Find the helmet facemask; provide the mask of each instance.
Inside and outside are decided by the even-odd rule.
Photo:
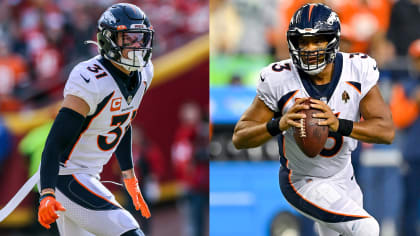
[[[295,65],[306,73],[310,75],[315,75],[323,71],[327,64],[331,63],[335,58],[336,53],[338,52],[339,36],[337,36],[333,33],[319,33],[315,34],[311,33],[302,33],[297,30],[295,31],[288,31],[287,35],[289,48],[289,52]],[[315,50],[305,50],[300,48],[299,43],[299,39],[302,39],[304,37],[314,37],[319,36],[323,38],[327,43],[326,48],[319,48]]]
[[[150,29],[143,28],[141,29],[119,30],[120,31],[103,30],[102,32],[98,32],[98,41],[100,49],[105,49],[100,51],[107,59],[111,60],[129,71],[141,71],[147,64],[151,58],[153,37],[154,31]],[[101,41],[107,41],[107,43],[101,43]],[[107,50],[104,46],[108,46]]]

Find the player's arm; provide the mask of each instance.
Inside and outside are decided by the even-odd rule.
[[[83,99],[72,95],[67,95],[64,100],[61,108],[56,118],[48,136],[42,156],[41,169],[41,194],[49,192],[54,193],[56,178],[58,173],[59,159],[58,159],[60,155],[67,147],[78,135],[84,121],[84,119],[89,111],[89,107]]]
[[[57,176],[59,171],[59,158],[64,151],[77,137],[81,129],[86,116],[89,111],[89,107],[85,101],[78,97],[70,95],[67,95],[64,100],[62,107],[59,112],[48,135],[42,156],[40,171],[41,192],[40,203],[38,213],[38,220],[42,226],[49,229],[51,224],[58,218],[56,211],[59,210],[64,211],[65,209],[59,202],[55,200],[55,188],[57,180]]]
[[[366,142],[372,143],[376,143],[391,144],[394,138],[395,134],[395,130],[392,119],[392,115],[390,110],[388,106],[383,99],[380,92],[379,88],[375,85],[366,95],[360,102],[360,108],[361,114],[364,120],[359,122],[355,122],[353,126],[353,130],[350,137]]]
[[[326,119],[318,124],[323,125],[328,125],[331,131],[340,133],[345,136],[349,136],[358,140],[370,143],[378,143],[389,144],[393,141],[395,133],[390,110],[380,94],[379,88],[375,85],[370,90],[361,101],[359,109],[364,120],[358,122],[354,122],[347,120],[339,119],[334,115],[329,107],[324,102],[314,99],[310,100],[315,103],[310,106],[321,110],[325,112],[323,113],[313,114],[314,117]]]
[[[301,103],[307,99],[298,99],[295,104],[291,107],[287,113],[280,118],[273,120],[274,112],[267,107],[263,101],[256,96],[253,102],[241,117],[235,127],[232,139],[234,145],[237,149],[256,147],[264,143],[274,136],[269,131],[269,122],[277,122],[273,125],[278,129],[277,132],[286,130],[292,126],[299,127],[300,123],[293,121],[305,117],[305,114],[298,114],[297,112],[302,109],[308,109],[308,105],[301,105]]]
[[[132,155],[132,128],[130,124],[115,151],[115,154],[119,164],[121,170],[123,174],[123,178],[130,178],[134,176],[134,167]],[[132,171],[133,175],[133,176],[129,175]],[[123,173],[127,173],[126,175]]]
[[[141,213],[145,218],[149,218],[151,215],[150,211],[144,199],[140,190],[138,181],[135,175],[133,160],[132,155],[132,129],[131,124],[127,129],[127,130],[120,142],[115,152],[115,154],[119,163],[125,187],[131,198],[136,209],[141,211]]]

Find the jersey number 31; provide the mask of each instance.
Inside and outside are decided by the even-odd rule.
[[[111,122],[111,126],[116,126],[113,130],[109,131],[108,134],[112,134],[116,136],[112,142],[108,142],[107,139],[109,137],[105,136],[99,135],[97,140],[99,148],[103,151],[107,151],[113,148],[118,144],[120,139],[123,132],[121,126],[122,125],[126,122],[131,113],[131,122],[134,118],[135,118],[137,110],[134,110],[132,113],[131,112],[120,115],[116,115],[112,116]],[[129,127],[128,125],[127,128]]]

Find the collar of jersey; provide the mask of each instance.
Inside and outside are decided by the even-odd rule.
[[[312,82],[310,78],[306,73],[301,70],[298,69],[298,72],[301,79],[303,85],[305,89],[311,97],[317,99],[321,99],[321,97],[326,97],[328,102],[336,88],[340,78],[342,70],[343,64],[343,57],[341,53],[337,53],[333,63],[334,63],[333,73],[331,81],[328,85],[328,88],[324,89],[325,93],[323,93],[317,89],[315,85]]]
[[[98,60],[108,71],[111,75],[114,80],[117,84],[121,92],[128,104],[130,104],[132,99],[135,95],[139,87],[140,87],[142,78],[140,73],[136,71],[136,72],[131,73],[131,75],[127,75],[118,69],[114,66],[108,60],[101,56]],[[130,80],[134,80],[132,79],[138,80],[137,84],[133,90],[129,90],[128,87],[130,83]],[[131,100],[127,98],[131,96]]]

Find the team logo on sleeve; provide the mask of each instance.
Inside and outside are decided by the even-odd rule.
[[[344,91],[342,94],[342,99],[346,104],[347,102],[350,98],[349,93],[348,95],[347,91]]]
[[[111,112],[120,110],[121,106],[122,99],[123,98],[120,97],[112,99],[111,104],[110,112],[111,110]]]

